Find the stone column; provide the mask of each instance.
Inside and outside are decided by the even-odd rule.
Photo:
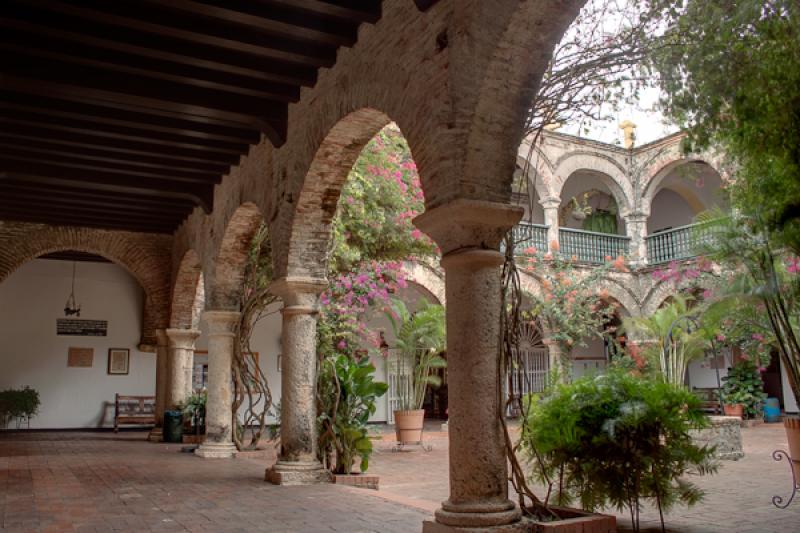
[[[424,523],[423,531],[450,531],[465,527],[484,529],[516,523],[521,517],[520,511],[508,497],[507,464],[503,430],[500,419],[503,410],[501,397],[499,324],[501,308],[501,270],[503,257],[498,251],[501,238],[522,217],[522,209],[499,203],[460,199],[428,211],[414,220],[415,225],[434,239],[440,246],[443,256],[441,262],[446,276],[449,419],[448,423],[450,496],[435,513],[436,521]]]
[[[266,480],[279,485],[296,485],[317,483],[329,480],[329,474],[322,466],[317,457],[316,404],[316,351],[317,297],[327,286],[327,280],[306,278],[284,278],[273,282],[270,289],[272,293],[281,297],[284,305],[282,312],[283,321],[281,337],[282,349],[280,432],[281,444],[278,462],[266,472]]]
[[[645,266],[648,262],[646,245],[647,225],[648,214],[641,212],[633,212],[623,215],[626,225],[626,232],[630,239],[630,264],[635,267]]]
[[[235,456],[236,448],[232,441],[233,422],[232,409],[232,364],[236,329],[241,314],[236,311],[206,311],[202,317],[208,327],[208,378],[206,416],[206,440],[194,453],[205,458],[229,458]]]
[[[560,225],[559,220],[559,209],[561,202],[559,198],[545,198],[540,201],[544,212],[544,223],[548,226],[547,239],[547,248],[541,252],[545,253],[550,251],[550,244],[554,241],[559,242],[559,229]]]
[[[549,357],[549,368],[551,372],[555,370],[557,374],[557,379],[561,382],[568,382],[571,375],[571,368],[564,364],[565,363],[561,348],[557,342],[551,338],[547,337],[543,337],[542,342],[547,348]]]
[[[154,442],[160,442],[163,438],[163,414],[165,410],[168,381],[169,368],[168,363],[169,357],[168,338],[165,329],[156,329],[157,342],[156,353],[156,373],[155,378],[156,382],[155,397],[155,426],[151,431],[147,439]]]
[[[191,393],[191,372],[193,364],[195,343],[196,338],[200,335],[200,331],[187,329],[167,329],[166,334],[169,340],[168,375],[168,382],[165,395],[165,408],[171,409],[185,401]]]

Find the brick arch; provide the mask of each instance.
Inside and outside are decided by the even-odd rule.
[[[627,315],[635,317],[641,315],[641,305],[635,293],[621,280],[617,280],[610,276],[600,280],[598,289],[607,291],[609,297],[618,303],[620,307]]]
[[[210,287],[206,287],[207,293],[207,308],[215,310],[239,310],[241,292],[250,248],[253,238],[264,220],[259,207],[250,201],[239,206],[228,219],[213,266],[213,278],[210,282]]]
[[[539,200],[554,197],[555,194],[552,188],[553,178],[552,165],[542,150],[536,147],[535,152],[532,156],[533,160],[529,165],[526,160],[526,156],[518,155],[516,164],[522,169],[527,169],[526,176],[529,185],[533,183]]]
[[[335,215],[340,193],[351,170],[367,143],[384,127],[392,121],[388,115],[372,107],[367,107],[348,113],[331,128],[319,146],[307,172],[289,223],[286,259],[284,263],[282,254],[277,254],[276,270],[286,269],[291,276],[308,277],[322,279],[326,277],[329,240],[331,224]],[[422,186],[427,195],[426,179],[422,169],[418,168]],[[406,137],[416,164],[415,145],[411,139]],[[404,136],[402,125],[398,124]],[[277,243],[273,249],[279,249]]]
[[[200,316],[205,304],[205,293],[201,259],[195,250],[191,249],[185,253],[178,266],[173,285],[171,306],[170,327],[178,329],[199,329]]]
[[[599,153],[580,150],[568,153],[561,157],[556,163],[554,183],[553,187],[556,197],[561,198],[562,192],[567,182],[577,171],[589,171],[595,173],[598,179],[608,187],[619,207],[620,217],[633,210],[634,205],[633,201],[634,195],[633,188],[623,166],[612,158]]]
[[[0,283],[25,263],[45,254],[70,250],[96,254],[106,258],[126,269],[137,281],[143,289],[145,294],[141,344],[148,349],[156,344],[155,329],[168,327],[170,303],[169,290],[171,237],[162,235],[104,230],[89,228],[6,222],[0,222]]]
[[[642,307],[642,316],[649,316],[656,312],[664,303],[667,300],[672,296],[679,293],[685,289],[692,289],[696,288],[703,289],[713,289],[714,283],[710,280],[706,280],[701,276],[689,286],[678,286],[674,281],[668,280],[664,280],[660,281],[650,289],[644,299]]]
[[[529,109],[556,45],[587,0],[545,0],[521,2],[517,0],[496,0],[472,3],[472,15],[467,23],[469,27],[450,35],[452,39],[474,39],[470,46],[458,47],[460,54],[452,59],[451,69],[456,69],[455,79],[463,83],[474,78],[478,80],[467,140],[463,147],[466,151],[460,195],[483,200],[507,202],[511,192],[511,181],[518,149],[523,138]],[[490,53],[476,57],[475,49]]]

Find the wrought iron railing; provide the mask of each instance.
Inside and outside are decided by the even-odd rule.
[[[548,226],[544,225],[528,223],[521,223],[512,228],[515,245],[515,249],[517,253],[521,253],[526,249],[533,247],[538,251],[543,253],[548,250],[547,236]]]
[[[559,235],[560,253],[567,258],[575,258],[580,262],[596,264],[601,264],[618,257],[629,255],[630,238],[626,236],[594,232],[568,228],[559,228]]]
[[[700,254],[703,246],[713,243],[714,231],[713,222],[702,222],[679,227],[646,236],[648,264],[655,265],[692,258]]]

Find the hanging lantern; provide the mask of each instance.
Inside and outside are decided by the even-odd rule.
[[[64,312],[67,317],[74,315],[80,318],[80,311],[81,313],[80,305],[76,303],[74,292],[76,272],[76,263],[77,262],[73,261],[73,266],[72,281],[71,292],[69,296],[65,305]]]

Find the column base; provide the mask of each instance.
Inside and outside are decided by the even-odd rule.
[[[452,504],[448,501],[442,502],[442,507],[435,512],[436,521],[429,523],[441,528],[426,529],[424,526],[423,531],[432,533],[450,531],[474,531],[476,527],[481,530],[509,532],[523,530],[520,522],[521,512],[512,501],[508,500],[501,503]]]
[[[519,521],[511,524],[495,526],[490,526],[468,527],[445,525],[435,521],[427,520],[423,522],[422,533],[456,533],[460,532],[467,533],[487,532],[492,533],[529,533],[533,531],[532,526],[529,522]]]
[[[237,452],[236,446],[230,442],[225,443],[205,442],[198,447],[195,451],[195,455],[205,458],[234,458]]]
[[[159,427],[154,427],[150,432],[147,438],[148,441],[153,442],[163,442],[163,428]]]
[[[273,484],[289,486],[306,485],[328,483],[332,480],[329,471],[323,468],[319,462],[300,462],[278,461],[274,466],[266,470],[265,476],[265,480]]]

